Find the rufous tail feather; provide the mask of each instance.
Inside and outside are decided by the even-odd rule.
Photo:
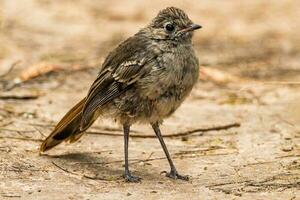
[[[85,130],[89,127],[87,127],[83,130],[80,130],[80,126],[82,118],[82,111],[85,104],[86,99],[84,98],[71,109],[60,121],[49,136],[44,140],[40,147],[40,152],[43,152],[49,150],[64,141],[68,141],[73,142],[77,141],[82,135],[84,130]],[[90,125],[92,124],[91,122]]]

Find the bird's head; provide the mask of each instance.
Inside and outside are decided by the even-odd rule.
[[[194,24],[188,17],[183,10],[173,7],[168,7],[168,8],[161,10],[156,17],[155,17],[147,28],[148,29],[150,33],[150,37],[157,40],[161,40],[182,41],[191,41],[192,36],[194,31],[201,28],[201,26],[197,24]]]

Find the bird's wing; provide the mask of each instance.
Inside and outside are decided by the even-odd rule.
[[[99,74],[97,78],[92,85],[87,96],[87,100],[84,107],[83,112],[81,124],[82,131],[92,118],[96,110],[101,109],[102,106],[109,102],[116,97],[128,90],[138,79],[149,71],[147,67],[147,63],[151,62],[155,58],[151,53],[149,54],[141,53],[146,51],[145,49],[147,44],[143,40],[142,38],[132,37],[127,40],[120,45],[112,52],[109,55],[105,61]]]

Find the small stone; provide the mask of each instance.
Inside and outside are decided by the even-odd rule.
[[[281,150],[285,152],[288,152],[293,150],[293,146],[285,146],[284,148],[283,146]]]
[[[142,161],[140,162],[139,163],[140,166],[144,166],[146,164]]]
[[[275,128],[269,130],[271,131],[269,132],[274,133],[280,133],[280,130],[279,130]]]
[[[188,137],[187,136],[183,136],[181,139],[181,141],[188,141]]]
[[[235,196],[237,196],[241,197],[242,195],[242,193],[234,193]]]

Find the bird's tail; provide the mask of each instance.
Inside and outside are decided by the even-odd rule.
[[[49,150],[64,141],[74,142],[78,140],[82,135],[85,130],[93,123],[93,121],[87,126],[82,130],[80,127],[82,116],[82,111],[85,104],[86,99],[85,98],[82,100],[73,107],[61,120],[57,125],[51,134],[45,139],[40,147],[40,151],[43,152]]]

